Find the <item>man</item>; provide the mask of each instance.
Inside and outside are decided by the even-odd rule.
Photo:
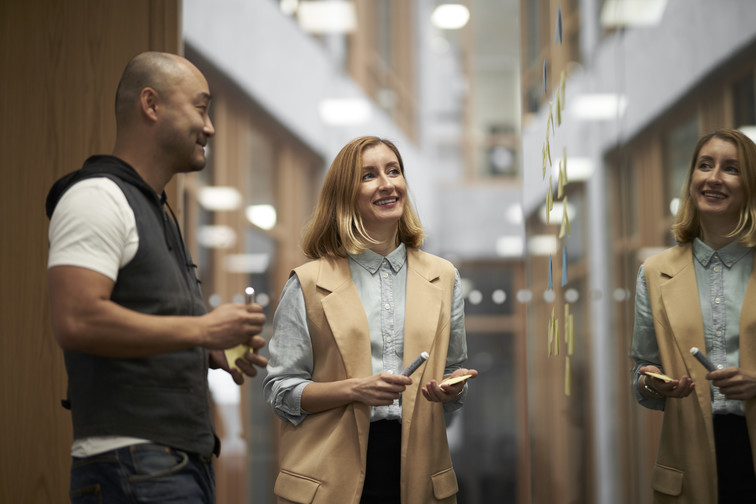
[[[117,138],[112,156],[91,156],[81,169],[58,180],[48,195],[47,212],[50,217],[48,274],[52,322],[55,338],[63,350],[69,379],[67,404],[72,412],[74,431],[71,502],[94,495],[109,503],[135,500],[162,502],[214,502],[214,482],[210,458],[220,450],[210,417],[207,380],[208,367],[223,368],[240,384],[268,362],[256,352],[266,343],[259,335],[266,320],[259,305],[226,304],[206,313],[196,274],[172,212],[166,213],[164,188],[176,173],[200,170],[205,166],[205,145],[215,131],[208,114],[211,97],[206,79],[188,60],[172,54],[150,52],[139,54],[127,64],[116,93]],[[235,362],[240,370],[230,369],[223,350],[245,342],[254,350]]]

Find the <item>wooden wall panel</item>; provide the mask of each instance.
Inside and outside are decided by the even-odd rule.
[[[115,134],[113,106],[115,87],[125,64],[134,54],[149,49],[178,52],[180,23],[178,1],[135,0],[128,2],[102,2],[94,0],[16,0],[0,2],[0,61],[3,71],[0,80],[0,164],[4,184],[0,185],[0,211],[3,217],[0,232],[0,394],[0,428],[4,434],[0,454],[0,502],[27,503],[58,503],[67,501],[70,444],[72,439],[70,414],[60,406],[67,383],[61,352],[52,335],[48,313],[46,273],[48,223],[44,213],[44,197],[54,179],[79,167],[88,154],[111,152]]]

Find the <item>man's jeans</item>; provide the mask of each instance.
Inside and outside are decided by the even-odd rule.
[[[214,475],[210,460],[161,445],[149,443],[134,445],[85,458],[74,458],[71,473],[70,499],[73,504],[107,503],[196,503],[211,504],[215,502],[215,492]]]

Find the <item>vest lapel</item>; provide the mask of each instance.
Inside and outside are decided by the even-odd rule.
[[[348,259],[323,260],[317,283],[318,287],[330,292],[321,301],[324,313],[342,357],[348,377],[363,377],[372,375],[371,352],[368,321],[357,290],[351,279]]]
[[[741,310],[739,351],[741,368],[752,371],[756,370],[756,255],[755,253],[753,268],[744,298],[743,306]],[[755,466],[756,466],[756,399],[745,400],[745,408],[749,435],[751,440],[752,454]]]
[[[693,263],[692,248],[688,245],[682,252],[664,265],[661,274],[670,278],[660,285],[661,301],[668,318],[671,330],[684,361],[688,357],[690,348],[696,346],[705,352],[706,348],[703,327],[703,320],[700,306],[695,269]],[[707,371],[701,366],[693,366],[688,369],[689,375],[695,379],[698,374],[702,380]],[[708,390],[697,391],[705,395],[708,401]]]
[[[418,250],[408,249],[408,261],[407,286],[404,333],[404,363],[405,367],[424,351],[431,354],[434,350],[433,345],[435,341],[439,327],[439,316],[442,312],[441,308],[442,300],[442,289],[433,283],[439,276],[425,262],[420,259]],[[442,377],[426,375],[427,365],[419,373],[413,376],[413,385],[403,395],[402,399],[404,403],[403,407],[404,411],[413,411],[417,395],[416,388],[432,379],[438,379]]]

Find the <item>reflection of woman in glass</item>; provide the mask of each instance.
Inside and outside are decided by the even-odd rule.
[[[753,457],[756,440],[756,271],[753,266],[756,241],[756,145],[737,130],[721,130],[701,137],[695,149],[673,232],[678,245],[648,259],[640,269],[637,282],[633,347],[635,394],[641,405],[664,411],[659,451],[652,478],[655,502],[715,503],[756,502],[756,480]],[[709,373],[690,353],[691,347],[699,347],[719,369]],[[663,374],[672,379],[648,376],[648,372]]]
[[[478,374],[461,367],[466,355],[462,289],[457,271],[449,262],[418,250],[424,233],[410,203],[401,156],[392,142],[374,137],[361,137],[347,144],[336,157],[326,177],[311,225],[304,239],[304,252],[315,260],[295,269],[283,291],[274,321],[274,334],[270,343],[270,360],[264,385],[265,397],[282,422],[279,439],[280,471],[274,488],[280,502],[428,504],[456,502],[457,483],[450,459],[443,414],[463,406],[466,383],[442,384],[441,378]],[[410,378],[399,373],[422,352],[430,353],[427,362]]]

